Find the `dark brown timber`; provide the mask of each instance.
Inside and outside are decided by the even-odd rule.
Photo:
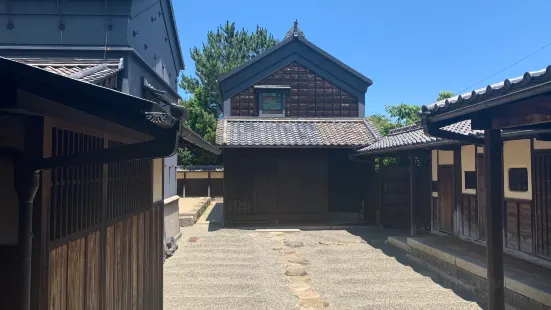
[[[495,129],[486,129],[484,133],[485,139],[485,145],[484,150],[485,154],[486,182],[487,197],[486,208],[487,230],[487,255],[488,303],[488,309],[493,310],[500,310],[504,309],[504,278],[503,255],[503,213],[502,209],[503,193],[503,182],[502,167],[503,155],[502,143],[500,138],[501,132]]]

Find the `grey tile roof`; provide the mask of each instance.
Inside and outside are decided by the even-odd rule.
[[[538,71],[527,72],[522,76],[510,79],[507,79],[501,82],[489,85],[479,89],[430,104],[422,106],[422,112],[431,116],[444,113],[453,110],[481,102],[489,99],[498,97],[551,81],[551,65],[546,68]]]
[[[297,147],[301,146],[324,147],[357,147],[374,142],[381,135],[371,123],[363,118],[257,118],[234,117],[222,119],[218,122],[216,140],[217,145],[228,147]]]
[[[196,172],[209,171],[222,172],[224,171],[224,167],[220,165],[195,165],[193,166],[179,166],[177,167],[177,171],[189,171]]]
[[[388,135],[379,139],[375,142],[367,146],[358,149],[357,153],[360,154],[383,153],[397,150],[419,148],[436,143],[441,143],[445,141],[452,143],[459,142],[432,137],[425,135],[421,124],[416,124],[414,125],[408,126],[391,130]],[[481,135],[483,131],[471,129],[471,120],[467,120],[443,127],[443,129],[448,131],[465,135]]]
[[[88,59],[66,58],[52,58],[48,57],[40,58],[32,58],[12,57],[8,59],[39,68],[57,74],[70,77],[79,76],[77,79],[86,82],[94,84],[98,83],[110,77],[115,75],[122,70],[120,59]],[[88,70],[100,65],[106,65],[99,70],[89,71],[88,75],[86,70]]]

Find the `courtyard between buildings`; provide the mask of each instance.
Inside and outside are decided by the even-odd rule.
[[[181,228],[182,236],[179,242],[179,250],[164,263],[164,310],[183,309],[385,309],[481,309],[480,300],[466,287],[449,277],[444,276],[402,250],[386,243],[387,237],[401,232],[374,227],[363,227],[313,230],[285,229],[264,230],[260,229],[232,229],[221,227],[222,203],[212,203],[195,225]]]

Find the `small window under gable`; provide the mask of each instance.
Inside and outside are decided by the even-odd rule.
[[[254,88],[257,96],[259,113],[259,117],[285,117],[285,104],[286,96],[289,92],[291,86],[277,85],[255,85]]]

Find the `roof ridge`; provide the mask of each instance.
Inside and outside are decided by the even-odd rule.
[[[422,106],[422,112],[427,113],[436,112],[441,109],[448,109],[452,105],[467,104],[476,102],[479,99],[483,99],[491,97],[493,95],[498,95],[508,93],[518,87],[527,86],[535,80],[540,80],[541,83],[551,79],[551,64],[545,68],[534,71],[526,71],[523,75],[506,79],[500,82],[493,83],[481,88],[475,89],[470,92],[468,92]]]

